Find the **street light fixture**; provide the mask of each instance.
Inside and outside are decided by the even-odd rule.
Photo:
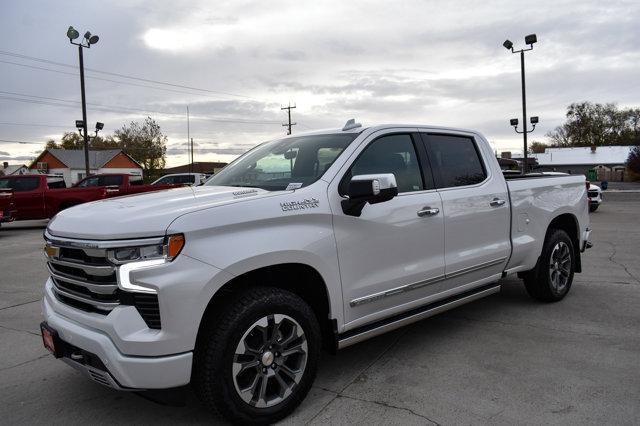
[[[524,151],[524,161],[522,169],[522,173],[525,174],[528,167],[528,159],[527,134],[532,132],[535,128],[535,126],[538,122],[538,117],[531,117],[531,123],[533,126],[531,130],[527,130],[526,100],[525,77],[524,52],[533,49],[533,44],[537,43],[537,38],[536,34],[530,34],[525,37],[525,43],[530,47],[516,51],[513,47],[513,43],[508,39],[504,41],[503,46],[504,47],[514,53],[520,53],[521,65],[522,104],[523,116],[523,123],[524,129],[521,131],[517,131],[518,119],[511,119],[510,123],[514,128],[517,133],[523,133]]]
[[[92,35],[88,30],[84,35],[83,39],[78,42],[73,42],[81,36],[78,31],[72,26],[70,26],[67,31],[67,36],[71,44],[78,45],[79,63],[81,86],[81,94],[83,121],[77,120],[76,123],[77,128],[80,121],[83,132],[78,128],[84,140],[85,171],[87,177],[90,173],[89,156],[89,139],[87,127],[86,101],[85,94],[84,70],[83,55],[83,48],[89,48],[100,40],[97,35]],[[96,126],[96,136],[98,130]]]

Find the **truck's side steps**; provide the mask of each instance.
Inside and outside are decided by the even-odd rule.
[[[337,349],[341,349],[387,332],[421,320],[495,293],[500,291],[501,285],[497,283],[492,283],[418,308],[417,308],[392,317],[351,330],[337,336]]]

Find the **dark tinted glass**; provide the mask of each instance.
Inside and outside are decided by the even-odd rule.
[[[55,181],[48,182],[48,188],[51,189],[55,189],[66,188],[66,184],[64,180],[53,180]]]
[[[99,177],[95,176],[94,176],[81,181],[78,185],[80,187],[94,187],[99,186]]]
[[[399,193],[423,190],[424,187],[418,160],[411,136],[407,134],[399,134],[381,137],[370,143],[353,164],[350,171],[341,183],[341,193],[346,193],[346,189],[351,177],[359,175],[392,173],[395,175]]]
[[[173,183],[178,183],[191,184],[195,182],[195,176],[193,175],[180,175],[175,177],[175,182]]]
[[[123,176],[101,176],[100,179],[100,186],[119,186],[123,184]]]
[[[473,139],[466,137],[443,135],[427,135],[430,164],[433,168],[436,183],[436,187],[441,188],[471,185],[481,182],[487,177],[480,157]]]
[[[39,177],[20,177],[18,178],[10,178],[0,179],[0,188],[11,188],[15,192],[20,192],[31,191],[37,189],[39,185]]]

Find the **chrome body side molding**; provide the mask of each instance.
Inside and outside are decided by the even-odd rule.
[[[397,287],[392,289],[362,297],[350,301],[350,306],[354,307],[380,300],[387,297],[413,290],[448,279],[453,278],[480,270],[489,267],[497,265],[503,262],[508,258],[503,257],[498,259],[497,259],[469,267],[444,275],[439,276],[425,280]]]

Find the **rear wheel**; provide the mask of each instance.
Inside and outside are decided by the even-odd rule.
[[[204,329],[196,349],[193,381],[200,399],[212,410],[220,413],[233,422],[261,424],[274,422],[285,417],[297,407],[307,394],[315,377],[321,341],[319,324],[311,308],[299,297],[287,291],[275,288],[252,288],[240,295]]]
[[[528,294],[535,299],[546,302],[555,302],[563,299],[569,291],[573,280],[575,268],[575,254],[573,244],[569,236],[564,230],[556,229],[552,229],[547,234],[541,255],[535,268],[524,276],[524,281]]]

